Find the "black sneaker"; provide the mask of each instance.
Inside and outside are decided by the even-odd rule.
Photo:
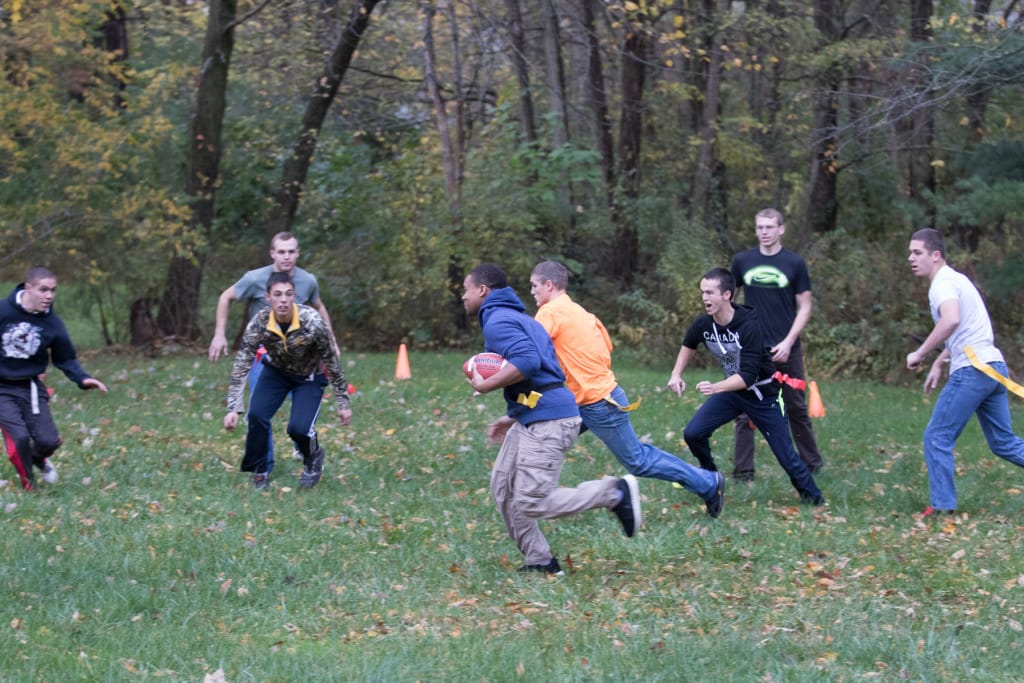
[[[801,494],[800,498],[802,503],[817,506],[822,506],[826,504],[824,497],[820,494],[816,496],[811,496],[807,494]]]
[[[707,513],[710,518],[718,518],[723,508],[724,502],[724,495],[725,477],[719,472],[715,472],[716,486],[709,496],[705,500]]]
[[[752,470],[746,470],[742,471],[734,471],[732,477],[733,475],[734,480],[741,482],[753,482],[755,478],[755,472]]]
[[[628,474],[618,480],[616,486],[622,494],[622,498],[620,502],[611,508],[611,512],[616,516],[622,525],[626,537],[633,537],[635,533],[642,525],[642,512],[637,480],[635,476]]]
[[[300,487],[305,488],[310,488],[316,485],[320,480],[322,476],[325,452],[323,446],[318,446],[316,450],[312,455],[305,459],[304,467],[300,479]]]
[[[556,557],[553,557],[549,563],[543,565],[539,564],[529,565],[524,565],[518,568],[517,571],[523,573],[537,572],[557,576],[565,576]]]
[[[257,473],[252,476],[252,485],[255,490],[265,490],[269,488],[270,482],[268,473]]]

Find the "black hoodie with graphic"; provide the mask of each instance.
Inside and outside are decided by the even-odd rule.
[[[703,342],[719,363],[726,378],[739,373],[748,388],[773,376],[775,368],[766,344],[762,327],[755,310],[747,306],[734,304],[734,316],[728,324],[723,326],[715,322],[711,315],[705,314],[694,320],[684,337],[683,346],[695,350]]]
[[[22,283],[16,287],[5,300],[0,301],[0,380],[27,380],[46,372],[50,361],[73,382],[84,389],[83,382],[90,377],[78,363],[75,350],[63,321],[54,313],[52,308],[40,313],[30,313],[18,303],[19,293],[25,288]]]

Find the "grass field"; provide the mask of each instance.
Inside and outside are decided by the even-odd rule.
[[[829,381],[820,386],[829,415],[815,423],[827,464],[818,481],[829,502],[823,509],[801,506],[764,444],[758,445],[758,479],[751,485],[729,483],[721,519],[707,519],[700,500],[661,481],[641,480],[647,523],[635,539],[625,539],[613,517],[602,511],[542,524],[568,573],[561,578],[517,574],[521,560],[486,491],[494,448],[485,445],[484,427],[504,409],[499,395],[473,397],[459,371],[462,355],[411,353],[412,380],[394,381],[394,355],[345,354],[347,378],[358,387],[351,427],[323,417],[320,427],[327,450],[325,479],[313,490],[301,490],[282,425],[276,429],[278,465],[270,493],[256,493],[237,469],[245,436],[221,429],[229,361],[211,365],[202,357],[87,356],[85,366],[111,388],[109,396],[81,392],[52,370],[57,420],[66,441],[56,460],[61,481],[28,495],[11,482],[0,490],[0,515],[5,533],[0,568],[6,598],[0,608],[0,679],[7,681],[823,681],[1020,681],[1024,659],[1023,472],[989,454],[975,422],[964,432],[957,455],[961,514],[939,521],[919,519],[928,497],[919,439],[934,400],[914,389]],[[617,374],[632,398],[645,399],[633,418],[638,432],[686,458],[681,430],[701,399],[691,391],[682,400],[663,390],[671,358],[660,371],[623,363]],[[621,471],[601,443],[585,434],[574,448],[561,478],[567,484]],[[726,427],[715,445],[721,467],[728,468],[732,436]],[[1018,431],[1024,424],[1020,401],[1012,399]],[[711,371],[687,373],[690,385]],[[13,468],[4,461],[3,478],[14,479]]]

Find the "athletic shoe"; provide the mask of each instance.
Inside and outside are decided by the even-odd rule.
[[[270,485],[269,473],[257,473],[252,476],[252,485],[254,489],[262,491],[268,489]]]
[[[320,480],[322,476],[325,452],[323,446],[318,446],[315,452],[305,460],[304,467],[300,479],[300,487],[305,488],[310,488],[316,485]]]
[[[58,474],[56,468],[48,459],[44,459],[44,465],[42,468],[42,480],[48,484],[55,484],[58,480]]]
[[[741,482],[753,482],[755,478],[755,472],[752,470],[746,470],[742,471],[734,471],[732,477],[733,475],[734,480]]]
[[[718,518],[724,506],[724,495],[725,477],[719,472],[715,472],[716,484],[714,489],[708,497],[704,499],[706,504],[706,510],[709,517],[714,518]]]
[[[921,514],[922,518],[935,517],[942,515],[952,515],[956,513],[956,510],[936,509],[929,505],[925,509]]]
[[[553,557],[549,563],[543,565],[539,564],[529,565],[524,565],[518,568],[517,571],[522,573],[537,572],[544,573],[555,576],[565,576],[556,557]]]
[[[805,494],[801,494],[800,498],[802,503],[817,506],[822,506],[826,504],[826,502],[823,496],[819,495],[813,497],[809,495]]]
[[[623,527],[623,531],[627,537],[633,537],[635,533],[642,525],[642,512],[637,480],[635,476],[627,474],[616,482],[616,486],[622,495],[621,501],[609,509],[618,518]]]

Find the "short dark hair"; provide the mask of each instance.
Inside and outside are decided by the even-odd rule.
[[[25,284],[34,284],[43,279],[56,279],[56,275],[48,268],[40,265],[36,265],[29,268],[26,272],[24,280]]]
[[[493,290],[508,287],[507,280],[505,273],[500,267],[493,263],[484,263],[477,266],[470,271],[468,275],[476,284],[483,285]]]
[[[283,271],[276,271],[271,273],[269,277],[268,276],[266,291],[270,292],[274,285],[279,284],[288,284],[294,286],[294,280],[291,274]]]
[[[729,291],[730,299],[734,297],[736,287],[735,280],[732,274],[729,270],[720,267],[716,267],[709,270],[702,275],[702,280],[716,280],[719,284],[720,292],[723,294]]]
[[[542,282],[550,280],[557,289],[566,290],[568,286],[569,271],[563,264],[549,260],[537,264],[534,268],[532,274],[536,276]]]
[[[932,228],[924,228],[916,231],[911,237],[911,241],[921,241],[929,254],[938,251],[944,260],[946,256],[943,236],[936,230]]]

